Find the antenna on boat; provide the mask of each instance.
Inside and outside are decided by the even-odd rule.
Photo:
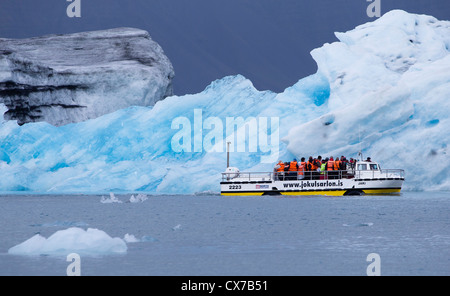
[[[229,160],[230,158],[229,159],[230,151],[230,146],[231,142],[227,142],[227,168],[231,167],[230,166]]]
[[[358,129],[359,141],[360,148],[358,154],[359,157],[360,155],[360,160],[363,161],[362,146],[361,140],[360,129],[360,125],[358,125]]]

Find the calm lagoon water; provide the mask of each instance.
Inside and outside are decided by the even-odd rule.
[[[127,233],[141,241],[127,244],[127,253],[118,255],[81,256],[81,275],[128,275],[211,276],[348,275],[365,276],[370,262],[366,261],[368,254],[375,253],[379,254],[381,275],[450,275],[450,192],[405,192],[395,196],[327,197],[225,197],[217,195],[161,196],[148,195],[146,200],[136,203],[128,202],[132,194],[114,194],[123,203],[101,203],[102,198],[109,198],[109,194],[99,195],[70,195],[6,194],[0,195],[0,275],[50,275],[65,276],[69,263],[64,256],[37,255],[33,256],[11,255],[7,251],[38,233],[47,238],[57,231],[74,227],[99,229],[114,237],[124,238]]]

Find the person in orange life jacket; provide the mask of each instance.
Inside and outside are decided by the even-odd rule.
[[[306,169],[305,178],[308,179],[312,179],[312,173],[313,159],[311,155],[306,163]]]
[[[319,163],[319,168],[322,163],[322,157],[319,155],[317,158],[317,159]]]
[[[298,164],[296,159],[294,159],[294,160],[290,162],[289,169],[289,171],[297,171],[298,169]]]
[[[276,164],[274,171],[275,169],[275,177],[280,180],[284,179],[284,176],[285,164],[280,160],[277,165]]]
[[[314,172],[315,170],[316,172],[318,167],[319,169],[318,160],[315,158],[313,158],[311,163],[310,170]]]
[[[334,173],[334,167],[335,161],[334,163],[334,158],[331,156],[327,164],[327,168],[329,179],[334,179],[335,174]]]
[[[318,159],[316,158],[314,158],[311,164],[311,169],[312,179],[319,179],[319,174],[320,174],[318,170],[320,169],[320,163]]]
[[[334,162],[334,170],[336,171],[340,170],[340,160],[338,156]]]
[[[314,158],[313,160],[313,164],[311,168],[313,176],[313,179],[319,179],[320,177],[321,159],[323,158],[320,156],[317,157],[319,158]]]
[[[336,171],[335,174],[336,178],[338,178],[338,177],[340,173],[341,172],[337,172],[340,171],[340,161],[339,157],[336,157],[334,164],[334,170]]]
[[[307,165],[307,163],[305,157],[302,157],[301,160],[301,165],[303,166],[304,170],[303,178],[305,178],[308,170]]]
[[[280,160],[275,167],[276,172],[284,172],[285,165],[284,164],[281,160]]]
[[[328,161],[327,164],[327,171],[333,171],[334,169],[334,160],[332,156],[331,156]]]
[[[289,179],[293,179],[296,180],[297,178],[298,164],[296,159],[294,159],[294,160],[290,162],[288,170],[290,172],[288,173]]]
[[[303,165],[305,170],[307,169],[307,162],[306,164],[305,159],[303,156],[301,159],[301,165]]]

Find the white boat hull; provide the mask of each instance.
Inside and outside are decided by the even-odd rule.
[[[400,193],[404,178],[381,178],[359,179],[355,178],[349,179],[311,180],[273,180],[268,177],[267,180],[245,180],[245,178],[237,178],[230,180],[221,181],[221,194],[224,195],[317,195],[336,196],[351,195],[374,194],[396,194]]]

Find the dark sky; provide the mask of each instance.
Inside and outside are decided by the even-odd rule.
[[[372,3],[367,0],[108,0],[81,0],[81,18],[69,18],[66,14],[66,8],[71,3],[64,0],[0,0],[0,38],[22,38],[53,34],[69,33],[118,27],[133,27],[147,30],[155,41],[161,45],[173,64],[176,74],[174,83],[175,93],[179,95],[200,92],[213,80],[229,75],[241,74],[252,80],[257,89],[279,92],[292,85],[302,78],[316,72],[316,65],[310,54],[310,50],[338,40],[334,36],[335,31],[343,32],[374,19],[367,16],[366,9]],[[408,12],[432,15],[441,20],[450,20],[450,0],[381,0],[381,14],[393,9],[402,9]]]

